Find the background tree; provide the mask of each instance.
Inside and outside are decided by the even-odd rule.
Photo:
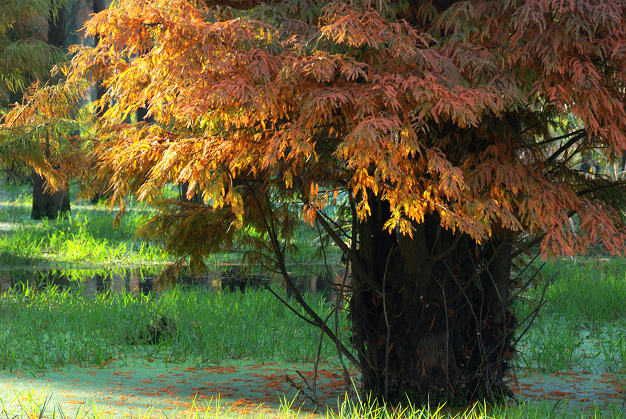
[[[38,173],[34,172],[32,176],[33,188],[33,196],[31,216],[32,219],[40,219],[44,218],[55,219],[69,213],[70,209],[69,185],[65,180],[62,186],[53,191],[46,189],[46,178]],[[49,15],[47,20],[48,26],[47,40],[49,44],[63,51],[65,50],[68,37],[69,10],[63,6],[57,16]],[[50,141],[49,135],[45,137],[43,144],[45,157],[49,160],[51,156]]]
[[[46,23],[48,15],[54,20],[58,15],[59,11],[67,1],[29,1],[7,0],[0,3],[0,53],[2,57],[0,61],[0,103],[20,98],[18,93],[22,91],[35,80],[45,80],[49,78],[50,70],[56,63],[66,59],[66,54],[60,49],[46,42]]]
[[[0,67],[0,100],[5,99],[19,101],[23,90],[32,83],[37,82],[43,83],[55,81],[50,72],[55,65],[67,60],[66,47],[76,42],[76,27],[81,24],[81,7],[85,5],[83,0],[15,1],[10,0],[0,3],[0,51],[3,57]],[[25,170],[23,162],[35,163],[39,165],[32,174],[33,198],[31,218],[35,219],[48,218],[54,219],[70,211],[68,179],[61,181],[59,168],[47,163],[56,159],[54,152],[65,147],[51,144],[56,141],[58,136],[71,136],[76,134],[76,126],[68,121],[49,129],[42,130],[42,120],[34,116],[30,129],[14,131],[6,130],[1,134],[5,140],[1,147],[7,152],[3,156],[5,166]],[[57,172],[48,174],[54,178],[55,190],[51,189],[46,174],[51,168]],[[73,132],[63,131],[63,128],[74,128]],[[15,155],[14,151],[19,149],[22,154]],[[21,124],[27,122],[22,118],[18,118]],[[62,108],[67,103],[62,100]],[[34,132],[39,137],[31,137]],[[18,147],[16,141],[21,143]]]
[[[34,81],[47,79],[54,64],[67,58],[65,53],[47,43],[45,30],[46,22],[46,16],[51,15],[56,16],[61,3],[54,5],[46,1],[33,2],[27,1],[2,1],[0,5],[0,58],[0,115],[4,113],[8,104],[20,101],[23,90]],[[6,153],[1,154],[3,169],[16,175],[20,179],[30,179],[30,168],[23,167],[15,156],[10,147],[5,147]]]
[[[177,201],[163,202],[146,231],[180,256],[190,255],[192,265],[201,265],[204,255],[229,248],[238,229],[252,227],[261,237],[252,243],[289,283],[284,259],[303,220],[324,230],[349,258],[354,275],[350,309],[352,338],[363,380],[363,390],[388,401],[464,401],[507,394],[503,381],[514,352],[516,320],[510,305],[522,286],[510,276],[513,257],[538,242],[544,256],[576,254],[599,240],[609,253],[623,253],[626,238],[623,219],[624,185],[612,178],[580,172],[578,155],[599,148],[609,155],[621,154],[626,146],[625,82],[625,11],[623,2],[597,0],[413,1],[409,2],[288,0],[263,3],[254,1],[128,0],[88,21],[87,34],[100,37],[96,48],[82,47],[74,60],[70,80],[100,79],[107,90],[100,103],[111,103],[96,125],[99,140],[94,155],[120,202],[129,192],[152,201],[168,183],[188,183],[188,197],[200,192],[206,205],[182,205]],[[343,228],[327,215],[327,207],[340,201],[348,202],[352,228]],[[124,122],[125,116],[146,105],[154,124]],[[332,338],[336,337],[318,316],[305,306],[307,320],[320,326]],[[576,213],[581,225],[575,232],[569,218]],[[562,128],[565,118],[574,121],[574,127]]]

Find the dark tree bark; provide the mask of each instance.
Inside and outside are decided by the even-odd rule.
[[[105,0],[93,0],[92,5],[93,9],[93,13],[98,13],[106,9],[106,4]]]
[[[31,215],[31,219],[41,219],[43,218],[56,219],[65,215],[70,211],[69,190],[69,186],[61,189],[55,192],[50,192],[45,190],[46,179],[36,173],[33,173],[32,177],[33,183],[33,199]],[[67,16],[64,10],[60,10],[56,19],[48,18],[48,43],[61,48],[65,48],[65,43],[67,35]],[[49,154],[49,144],[46,142],[46,154]]]
[[[196,190],[191,198],[188,198],[189,182],[184,182],[179,185],[180,191],[180,199],[181,203],[194,204],[198,205],[203,204],[202,198],[201,197]]]
[[[108,198],[110,194],[106,191],[94,191],[91,196],[90,201],[92,204],[96,204],[102,200]],[[92,7],[94,15],[95,14],[105,10],[106,8],[106,4],[105,0],[93,0]],[[96,101],[99,102],[106,92],[106,89],[100,81],[97,81],[95,84]],[[108,106],[104,105],[98,107],[95,111],[97,117],[102,117],[108,108]],[[97,34],[94,39],[95,46],[97,46],[99,42],[99,37]]]
[[[69,186],[54,192],[46,191],[45,188],[46,179],[34,172],[32,177],[33,185],[33,201],[31,214],[31,218],[36,220],[45,218],[52,219],[57,219],[65,215],[70,212]]]
[[[444,402],[465,405],[470,401],[480,398],[496,399],[508,393],[503,381],[514,350],[512,345],[516,320],[509,308],[509,297],[512,242],[503,233],[484,244],[475,243],[470,237],[443,229],[435,216],[427,216],[422,224],[416,226],[412,237],[386,233],[382,227],[391,215],[387,202],[372,198],[370,202],[371,216],[358,226],[359,259],[369,278],[361,278],[354,269],[355,280],[350,312],[353,325],[353,341],[358,351],[362,370],[363,390],[378,399],[393,403],[403,402],[430,403]]]
[[[67,18],[65,9],[60,9],[56,18],[57,19],[53,19],[51,15],[48,19],[48,43],[57,47],[64,49],[67,35]]]
[[[148,116],[148,109],[145,107],[139,107],[136,112],[136,116],[137,122],[145,122],[149,124],[153,124],[155,121],[153,116]]]

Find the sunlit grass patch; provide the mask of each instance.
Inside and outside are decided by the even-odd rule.
[[[29,266],[68,266],[76,263],[82,266],[97,265],[134,265],[167,261],[171,259],[158,245],[141,240],[136,237],[136,231],[147,219],[151,210],[140,204],[132,204],[121,218],[115,223],[116,212],[101,204],[92,204],[78,200],[73,200],[71,206],[71,214],[66,218],[58,220],[30,220],[32,200],[32,187],[25,185],[16,186],[3,184],[0,198],[0,263],[4,268]]]

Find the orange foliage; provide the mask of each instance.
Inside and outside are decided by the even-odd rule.
[[[589,177],[575,169],[573,156],[595,148],[614,156],[626,149],[625,72],[626,64],[626,11],[623,2],[595,0],[502,0],[457,2],[446,9],[441,2],[413,2],[405,10],[395,3],[379,1],[325,2],[285,1],[265,5],[252,1],[204,2],[181,0],[129,0],[96,15],[86,24],[86,35],[99,36],[99,45],[77,49],[69,79],[100,78],[108,89],[102,103],[111,104],[96,126],[101,139],[94,152],[120,198],[132,191],[149,200],[168,182],[189,182],[190,195],[197,190],[209,206],[195,215],[224,235],[261,215],[263,204],[254,205],[240,181],[285,201],[285,217],[294,209],[287,204],[295,197],[305,204],[305,217],[313,222],[316,212],[344,191],[355,199],[360,220],[369,215],[367,196],[373,194],[390,203],[392,215],[385,227],[407,233],[429,213],[439,213],[442,225],[484,242],[497,228],[513,235],[543,235],[543,254],[573,254],[599,239],[610,252],[623,253],[626,237],[620,211],[624,202],[624,185],[607,176]],[[124,124],[124,116],[146,104],[156,124]],[[561,119],[571,117],[580,129],[553,130]],[[580,231],[574,232],[568,219],[576,213],[581,219]]]

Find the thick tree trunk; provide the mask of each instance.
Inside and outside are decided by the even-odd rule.
[[[478,244],[469,237],[443,229],[436,216],[427,216],[422,224],[415,226],[413,237],[390,234],[383,230],[383,225],[390,215],[388,204],[382,200],[370,199],[371,216],[359,225],[359,258],[369,278],[360,278],[355,269],[354,293],[351,302],[351,317],[353,324],[353,341],[358,351],[362,368],[363,390],[376,398],[391,402],[439,403],[464,404],[479,398],[497,399],[508,392],[503,382],[513,351],[512,342],[516,321],[509,309],[509,299],[511,256],[511,241],[503,234],[484,244]]]
[[[43,219],[41,218],[56,219],[65,216],[70,210],[69,187],[61,189],[55,192],[50,192],[45,190],[45,184],[46,180],[34,172],[32,177],[33,183],[33,201],[31,215],[31,219]]]

